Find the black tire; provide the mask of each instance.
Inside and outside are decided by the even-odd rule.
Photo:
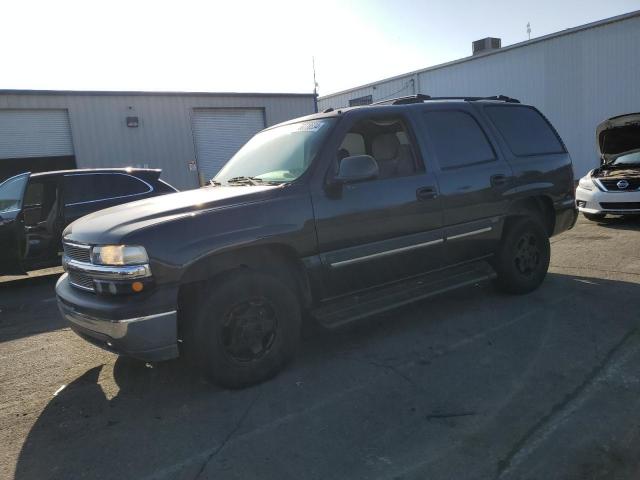
[[[513,294],[524,294],[533,291],[541,284],[545,277],[548,269],[550,258],[550,246],[547,232],[537,219],[530,217],[521,217],[506,226],[499,250],[494,260],[493,265],[498,275],[495,283],[500,290]]]
[[[301,312],[299,299],[285,284],[273,276],[250,270],[235,271],[211,284],[198,302],[194,328],[195,338],[196,359],[207,375],[214,383],[230,388],[241,388],[267,380],[277,374],[289,360],[295,356],[300,336]]]
[[[600,213],[595,213],[597,214],[583,212],[584,217],[589,220],[595,222],[603,220],[606,216],[606,214]]]

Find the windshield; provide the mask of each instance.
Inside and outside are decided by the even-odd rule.
[[[334,119],[323,119],[299,122],[263,131],[256,135],[237,152],[214,178],[215,182],[232,184],[240,181],[249,179],[254,183],[285,183],[294,181],[307,170],[319,149],[322,142],[326,136]]]
[[[616,158],[612,163],[614,165],[623,165],[640,164],[640,150],[638,150],[633,152],[627,153]]]
[[[21,209],[24,189],[29,177],[29,174],[22,174],[17,176],[12,177],[0,184],[0,213],[4,213]]]

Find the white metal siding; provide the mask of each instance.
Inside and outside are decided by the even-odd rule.
[[[50,92],[0,91],[0,109],[68,109],[73,135],[73,147],[77,168],[144,166],[162,169],[162,178],[181,190],[199,187],[198,173],[189,168],[191,162],[196,160],[192,123],[193,110],[204,108],[246,108],[263,110],[267,126],[312,113],[314,109],[314,98],[312,94],[257,94],[108,92]],[[138,116],[139,128],[129,128],[126,124],[126,116]]]
[[[0,109],[0,159],[44,157],[55,156],[70,156],[74,154],[68,112],[63,109]]]
[[[211,179],[238,150],[256,133],[265,128],[264,113],[262,109],[194,109],[192,120],[197,163],[199,172],[204,181]]]
[[[514,97],[539,108],[555,126],[565,142],[573,160],[576,174],[582,175],[599,164],[595,142],[595,129],[599,122],[611,116],[640,111],[640,56],[637,51],[640,44],[640,15],[636,13],[620,20],[536,41],[492,54],[479,56],[385,80],[319,99],[319,109],[346,107],[351,98],[372,94],[374,102],[386,98],[411,94],[415,84],[415,91],[435,96],[487,96],[502,94]]]

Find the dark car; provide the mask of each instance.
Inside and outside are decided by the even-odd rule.
[[[177,190],[159,178],[161,170],[129,168],[125,169],[97,169],[56,171],[40,173],[22,173],[0,183],[0,275],[22,274],[26,271],[60,265],[62,253],[61,235],[65,226],[83,216],[96,211],[138,199],[173,193]]]
[[[313,317],[325,327],[336,327],[360,318],[458,287],[493,278],[502,290],[522,294],[537,288],[546,276],[550,255],[549,237],[572,227],[577,219],[571,158],[553,126],[534,108],[505,97],[443,100],[416,96],[376,105],[325,112],[286,122],[258,133],[223,168],[206,188],[136,202],[90,215],[70,225],[64,233],[66,272],[56,285],[59,309],[80,336],[106,349],[148,361],[168,359],[183,353],[221,385],[237,387],[259,382],[275,374],[295,353],[303,316]]]

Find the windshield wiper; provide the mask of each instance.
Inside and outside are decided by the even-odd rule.
[[[605,166],[617,168],[635,167],[639,167],[640,165],[640,163],[620,163],[618,164],[614,163],[610,163],[612,164],[605,165]]]
[[[256,177],[244,176],[238,176],[227,180],[227,184],[248,185],[257,185],[263,183],[263,180]]]
[[[209,182],[210,185],[215,187],[216,186],[221,186],[222,184],[223,183],[219,182],[212,178]]]

